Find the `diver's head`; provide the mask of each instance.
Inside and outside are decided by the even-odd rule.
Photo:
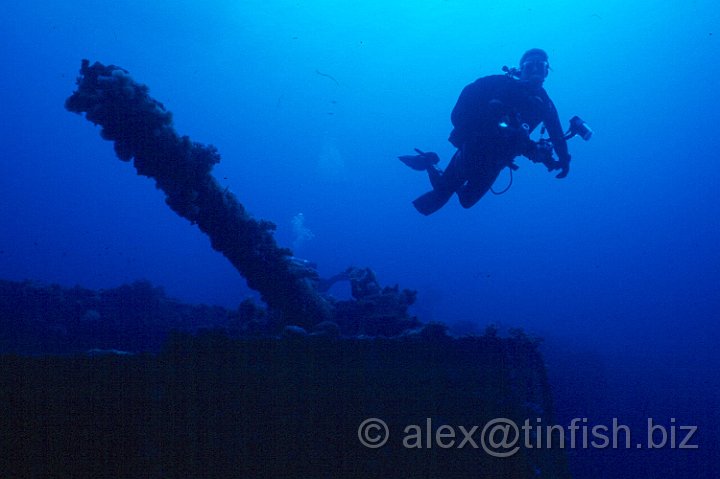
[[[543,83],[548,74],[549,68],[548,55],[543,49],[533,48],[524,53],[520,60],[520,80],[539,86]]]

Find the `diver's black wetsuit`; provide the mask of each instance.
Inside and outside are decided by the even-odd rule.
[[[454,193],[458,194],[461,205],[466,208],[473,206],[488,191],[503,168],[510,165],[516,156],[529,153],[535,145],[527,136],[541,123],[546,127],[558,158],[561,162],[570,160],[566,143],[555,106],[542,86],[532,86],[528,83],[505,75],[493,75],[478,79],[464,88],[452,112],[451,118],[454,128],[448,140],[458,149],[444,172],[435,167],[427,169],[433,189],[412,202],[422,214],[428,215],[440,209]],[[521,127],[523,123],[530,127],[527,131]],[[506,124],[505,128],[498,126],[502,121]]]

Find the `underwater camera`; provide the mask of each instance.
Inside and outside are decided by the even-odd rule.
[[[591,138],[593,134],[592,130],[587,123],[578,116],[573,116],[570,120],[570,126],[568,131],[565,135],[566,140],[571,138],[575,136],[580,136],[583,140],[587,141]]]

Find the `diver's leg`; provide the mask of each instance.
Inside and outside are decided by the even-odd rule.
[[[463,164],[462,152],[458,149],[453,156],[444,171],[434,165],[427,169],[429,180],[434,190],[450,191],[452,195],[466,180],[466,175],[464,174],[465,168]]]
[[[428,176],[433,189],[444,190],[449,190],[456,191],[465,181],[463,162],[461,150],[457,150],[451,159],[448,165],[444,171],[434,165],[427,169]]]
[[[469,208],[475,205],[487,192],[491,187],[504,167],[507,163],[487,158],[481,158],[474,166],[473,170],[467,183],[460,188],[457,192],[460,203],[464,208]]]
[[[465,181],[462,174],[461,159],[461,152],[458,150],[451,160],[444,172],[434,165],[427,169],[428,174],[433,190],[422,195],[412,202],[413,204],[420,213],[427,216],[438,210],[447,203],[455,191],[462,186]]]

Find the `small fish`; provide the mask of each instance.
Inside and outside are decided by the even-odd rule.
[[[322,76],[328,78],[334,82],[339,86],[339,82],[332,76],[326,73],[324,73],[316,69],[315,71],[317,75]]]

